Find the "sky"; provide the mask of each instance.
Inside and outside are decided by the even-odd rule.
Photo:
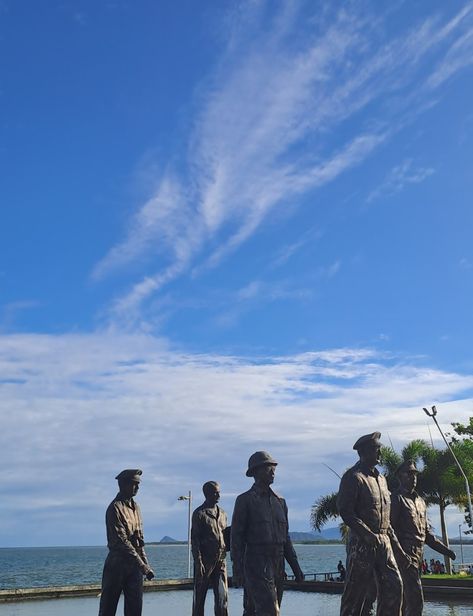
[[[245,473],[250,454],[267,449],[279,462],[274,489],[288,500],[291,530],[310,531],[310,507],[318,497],[338,489],[338,475],[357,460],[352,446],[359,436],[380,429],[384,442],[400,449],[413,437],[443,443],[421,408],[436,403],[442,428],[473,416],[473,244],[471,240],[473,220],[473,2],[423,0],[395,1],[211,0],[204,1],[52,0],[48,2],[0,0],[0,458],[2,462],[0,538],[1,546],[104,545],[104,510],[116,492],[115,474],[126,467],[144,470],[139,496],[147,541],[187,537],[187,508],[177,497],[192,490],[195,506],[202,501],[201,486],[207,479],[221,482],[223,507],[230,516],[236,496],[252,485]],[[463,515],[452,506],[446,511],[451,534],[457,534]],[[433,508],[429,515],[438,530],[438,515]]]

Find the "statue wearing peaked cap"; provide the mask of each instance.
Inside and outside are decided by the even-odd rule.
[[[254,484],[251,489],[237,497],[234,509],[231,528],[231,553],[233,564],[233,580],[234,586],[244,585],[244,609],[243,616],[279,616],[284,584],[284,560],[288,562],[295,575],[297,581],[302,581],[304,577],[288,532],[288,512],[285,500],[274,492],[270,487],[273,482],[277,463],[268,452],[257,451],[249,459],[246,475],[254,478]]]
[[[106,510],[106,521],[107,541],[109,552],[104,565],[102,580],[102,588],[99,611],[99,616],[115,616],[120,594],[124,593],[124,610],[125,616],[142,616],[143,575],[149,580],[154,577],[154,573],[149,565],[144,548],[143,526],[140,508],[133,498],[138,491],[142,473],[141,469],[126,469],[116,476],[119,486],[119,492]]]
[[[353,467],[346,471],[341,480],[337,502],[339,513],[350,531],[347,561],[347,575],[341,603],[340,616],[358,616],[363,613],[365,600],[370,594],[373,577],[376,581],[377,591],[377,616],[400,616],[402,600],[402,581],[392,547],[399,551],[399,558],[403,566],[409,566],[410,559],[404,554],[392,530],[390,522],[390,495],[385,478],[376,468],[379,460],[381,434],[376,432],[360,437],[353,447],[358,453],[360,459]]]
[[[424,543],[436,551],[455,560],[456,554],[434,536],[429,527],[426,514],[426,505],[424,500],[416,491],[418,471],[414,461],[406,460],[397,468],[396,473],[399,483],[398,489],[393,492],[391,506],[391,520],[392,526],[403,549],[409,556],[413,563],[413,567],[401,568],[401,572],[403,583],[403,616],[421,616],[423,611],[423,594],[421,582],[421,568]]]

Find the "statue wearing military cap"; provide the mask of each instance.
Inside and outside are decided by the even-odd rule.
[[[393,492],[391,499],[391,523],[398,539],[403,549],[409,556],[412,562],[412,566],[407,568],[400,568],[403,582],[403,616],[421,616],[423,609],[423,594],[420,576],[424,544],[426,544],[434,550],[455,560],[456,554],[437,539],[431,531],[427,520],[425,500],[416,492],[417,478],[419,473],[414,460],[406,460],[400,464],[396,470],[396,475],[399,481],[399,488]]]
[[[115,478],[119,483],[122,482],[132,481],[140,483],[141,481],[142,470],[138,469],[125,469],[118,474]]]
[[[115,616],[120,594],[124,593],[124,611],[126,616],[142,616],[143,575],[149,580],[154,577],[154,573],[149,565],[144,548],[143,525],[140,509],[133,497],[137,494],[142,473],[141,469],[125,469],[116,476],[119,486],[119,492],[106,510],[106,521],[107,541],[109,552],[104,565],[102,580],[102,588],[99,611],[99,616]]]
[[[379,431],[359,437],[353,446],[361,459],[342,476],[337,501],[339,514],[350,530],[347,563],[347,575],[341,602],[340,616],[358,616],[366,607],[365,602],[370,595],[373,578],[377,581],[377,615],[382,616],[400,616],[402,600],[402,583],[398,567],[393,552],[393,545],[402,552],[390,525],[390,496],[385,478],[377,470],[381,445]],[[403,565],[407,566],[410,561],[404,553]]]
[[[244,609],[243,616],[279,616],[283,592],[283,585],[285,576],[284,563],[286,559],[295,575],[297,581],[302,581],[304,577],[289,535],[287,506],[285,500],[274,492],[270,487],[273,482],[277,463],[270,454],[264,451],[258,451],[250,456],[246,476],[254,478],[254,484],[251,489],[236,498],[231,528],[231,553],[233,564],[233,586],[240,586],[243,582],[244,590]]]
[[[370,447],[379,447],[380,443],[381,433],[379,432],[374,432],[369,434],[361,436],[355,443],[353,447],[354,450],[358,451],[362,449],[367,446]]]

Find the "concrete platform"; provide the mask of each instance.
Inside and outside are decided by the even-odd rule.
[[[100,594],[101,588],[99,584],[39,588],[33,588],[6,590],[0,590],[0,603],[34,600],[48,600],[58,598],[96,596]],[[423,578],[422,582],[426,599],[433,599],[452,598],[473,601],[473,578],[459,579],[435,579]],[[287,580],[285,586],[287,590],[332,594],[341,594],[344,586],[342,582],[305,580],[302,584],[292,580]],[[193,579],[185,579],[155,580],[144,583],[144,592],[152,592],[179,590],[191,590],[193,586]],[[228,583],[231,587],[231,577]]]

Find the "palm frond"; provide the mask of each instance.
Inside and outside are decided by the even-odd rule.
[[[339,493],[335,492],[318,498],[312,507],[310,520],[312,528],[320,533],[321,528],[330,520],[338,518],[337,498],[338,494]]]

